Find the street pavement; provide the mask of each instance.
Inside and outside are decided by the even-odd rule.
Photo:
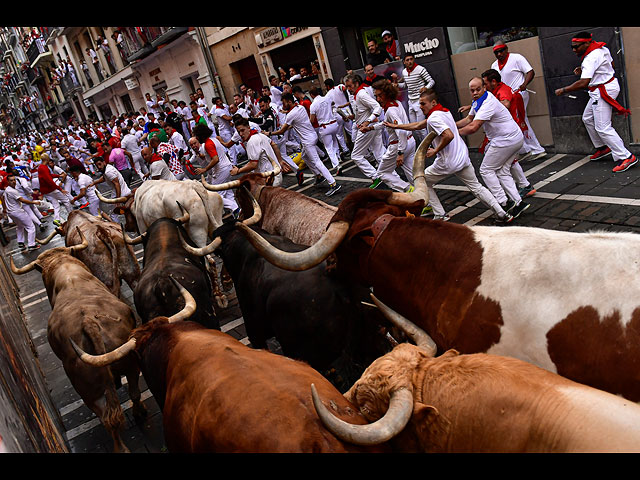
[[[532,206],[511,225],[577,232],[598,231],[614,231],[637,232],[640,228],[640,167],[634,167],[625,172],[616,174],[610,172],[614,165],[610,158],[592,162],[585,155],[548,153],[545,157],[535,160],[524,160],[521,164],[529,180],[538,191],[526,200]],[[16,277],[28,328],[37,350],[37,358],[47,381],[53,402],[59,410],[70,452],[98,453],[112,451],[112,441],[94,414],[83,403],[68,381],[61,364],[48,345],[46,336],[47,320],[51,310],[46,292],[39,272],[33,271]],[[141,389],[149,414],[145,424],[137,425],[131,413],[125,378],[122,386],[118,391],[127,422],[122,438],[133,453],[151,453],[166,452],[162,431],[162,414],[141,376]],[[468,225],[493,225],[491,214],[454,176],[436,185],[436,190],[443,205],[451,217],[451,222]],[[351,161],[346,160],[342,174],[336,179],[343,186],[333,197],[326,197],[327,184],[314,185],[314,179],[307,169],[304,184],[299,186],[291,173],[284,176],[283,186],[337,206],[349,192],[370,186],[370,182]],[[245,344],[249,344],[235,293],[232,289],[228,294],[229,306],[218,313],[222,330]],[[4,229],[11,242],[5,249],[5,253],[12,256],[17,266],[25,265],[45,249],[64,245],[64,239],[57,237],[40,251],[24,254],[19,252],[15,239],[15,227]],[[127,285],[123,283],[122,294],[123,300],[133,306],[133,294]],[[141,244],[133,248],[142,265],[143,252]],[[481,159],[478,153],[472,153],[472,161],[477,170]],[[37,234],[42,238],[52,231],[53,225],[47,220],[47,231]],[[102,184],[98,186],[107,196],[113,193]]]

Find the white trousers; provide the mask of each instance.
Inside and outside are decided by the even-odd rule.
[[[472,164],[453,174],[458,178],[466,185],[474,196],[486,206],[491,209],[500,217],[504,216],[505,212],[498,201],[487,188],[482,185],[477,178]],[[433,210],[434,215],[444,215],[445,211],[433,187],[438,182],[452,176],[449,174],[444,174],[433,173],[432,165],[425,169],[425,179],[428,187],[429,197],[429,203]]]
[[[55,190],[49,193],[43,195],[52,204],[54,212],[54,220],[60,220],[60,203],[64,206],[67,211],[67,214],[71,212],[72,209],[69,197],[61,192],[60,190]]]
[[[508,198],[513,200],[517,205],[521,200],[514,179],[510,172],[513,161],[517,152],[521,149],[524,142],[524,138],[520,137],[519,141],[504,147],[497,147],[491,142],[487,145],[482,163],[479,169],[480,174],[488,189],[501,205],[505,204]]]
[[[147,165],[144,159],[141,154],[135,154],[137,155],[132,155],[135,168],[139,174],[140,178],[144,181],[143,175],[149,173],[149,170]]]
[[[590,98],[583,113],[582,119],[592,142],[595,148],[607,146],[612,150],[612,156],[614,161],[622,160],[631,157],[631,153],[624,145],[624,143],[612,125],[612,106],[602,99],[598,89],[588,93]],[[615,79],[604,86],[609,96],[616,99],[620,91],[618,80]]]
[[[358,130],[354,123],[354,145],[351,154],[351,158],[359,168],[363,174],[374,180],[376,174],[376,170],[364,156],[371,151],[376,159],[380,162],[384,153],[380,131],[374,130],[363,132]]]
[[[321,125],[317,130],[319,137],[325,148],[330,159],[333,168],[339,166],[339,145],[337,137],[338,127],[339,129],[337,121],[330,124]]]
[[[30,247],[35,245],[36,231],[35,226],[28,214],[23,210],[18,210],[9,212],[8,215],[16,225],[16,238],[18,243],[25,243],[25,235],[27,240],[26,245]]]
[[[213,169],[209,171],[206,180],[209,184],[216,185],[225,183],[231,180],[231,166],[228,168],[220,169],[214,172]],[[239,207],[235,199],[235,194],[233,189],[228,189],[217,192],[222,198],[224,208],[234,211]]]
[[[287,140],[285,135],[279,135],[271,137],[271,138],[277,146],[280,152],[283,161],[287,163],[291,168],[296,173],[299,169],[298,165],[291,159],[287,152]]]
[[[523,99],[525,110],[525,123],[528,128],[526,132],[523,132],[525,137],[524,142],[523,148],[525,153],[530,152],[534,155],[545,152],[545,149],[541,145],[538,140],[530,124],[526,110],[529,100],[529,92],[525,91],[519,91]]]
[[[40,226],[41,220],[43,218],[42,214],[38,211],[35,205],[25,204],[24,206],[23,204],[23,209],[27,214],[32,221],[35,227],[36,226]]]
[[[415,100],[408,100],[408,112],[409,122],[412,123],[424,120],[425,118],[424,114],[420,108],[419,102],[419,98]],[[427,134],[426,129],[413,131],[413,133],[417,142],[421,142],[425,138]]]
[[[316,176],[320,175],[324,177],[330,185],[334,184],[335,180],[334,178],[321,160],[317,152],[317,144],[312,144],[302,143],[303,155],[305,162]]]
[[[398,143],[389,144],[378,166],[376,173],[375,178],[379,178],[392,189],[398,191],[405,191],[409,185],[413,183],[413,162],[415,154],[415,141],[412,137],[408,139],[406,150],[404,152],[404,161],[402,167],[406,177],[409,181],[405,181],[400,177],[396,171],[397,165],[398,147]]]
[[[515,182],[517,187],[520,188],[526,187],[529,183],[528,179],[527,179],[521,166],[519,161],[516,158],[512,163],[510,170],[510,172]]]

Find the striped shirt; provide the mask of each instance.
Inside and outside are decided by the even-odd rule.
[[[418,100],[420,96],[420,89],[425,86],[429,89],[433,88],[435,82],[427,71],[423,66],[416,64],[413,70],[410,72],[405,68],[402,73],[404,81],[400,83],[400,86],[406,85],[408,92],[408,99],[412,101]]]

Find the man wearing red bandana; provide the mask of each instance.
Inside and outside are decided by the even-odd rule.
[[[507,45],[503,43],[499,43],[493,46],[493,52],[496,58],[490,68],[500,73],[503,82],[510,87],[513,92],[518,92],[521,96],[524,103],[525,113],[524,120],[527,126],[527,130],[524,147],[527,153],[531,154],[534,160],[542,157],[546,155],[546,151],[540,144],[532,129],[526,114],[526,110],[529,100],[529,93],[528,86],[535,76],[535,72],[525,57],[521,54],[509,52]]]
[[[582,59],[581,66],[574,70],[575,75],[580,75],[580,79],[570,85],[558,89],[554,92],[558,97],[568,92],[588,89],[590,99],[584,111],[582,119],[591,140],[597,151],[590,158],[596,160],[611,154],[614,161],[622,161],[619,165],[613,168],[613,172],[622,172],[638,163],[638,159],[625,146],[623,141],[613,127],[611,121],[612,111],[625,116],[631,113],[615,100],[620,91],[619,83],[615,75],[612,57],[605,43],[593,41],[591,34],[587,32],[581,32],[571,39],[571,47],[578,57]]]

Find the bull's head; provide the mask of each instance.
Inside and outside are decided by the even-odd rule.
[[[247,226],[239,223],[238,228],[262,256],[277,267],[293,271],[299,271],[311,268],[319,264],[335,251],[340,244],[345,238],[352,225],[352,219],[347,215],[342,215],[339,210],[330,223],[325,233],[316,243],[305,250],[298,252],[287,252],[277,249],[262,237]],[[392,192],[385,192],[387,205],[401,207],[414,208],[417,202],[425,202],[419,205],[427,205],[429,198],[428,189],[424,175],[426,152],[430,144],[438,135],[432,131],[422,142],[416,152],[413,167],[415,190],[410,193]],[[369,194],[370,190],[364,193]]]
[[[238,179],[227,182],[221,184],[213,185],[206,182],[204,175],[201,176],[202,185],[208,190],[217,192],[218,191],[226,190],[240,187],[244,180],[250,179],[252,186],[253,187],[253,183],[260,185],[269,184],[269,181],[273,182],[273,178],[281,172],[281,167],[277,161],[269,156],[269,159],[273,167],[273,170],[265,172],[258,172],[245,175]],[[254,189],[250,188],[251,193],[255,193]]]
[[[24,266],[19,268],[15,266],[12,256],[10,259],[10,265],[11,269],[14,274],[24,274],[36,268],[40,269],[40,263],[43,258],[62,253],[73,255],[74,252],[82,250],[88,247],[88,241],[82,233],[79,227],[76,227],[82,241],[80,244],[69,247],[59,247],[42,252],[35,260]]]
[[[319,417],[325,426],[337,437],[348,442],[360,445],[376,445],[387,441],[399,434],[406,426],[414,412],[413,386],[411,373],[404,374],[396,368],[394,372],[394,379],[385,382],[385,392],[375,392],[373,399],[370,390],[365,390],[362,400],[358,395],[358,388],[362,382],[366,383],[369,375],[374,375],[380,370],[379,366],[385,362],[393,361],[394,352],[401,350],[409,345],[401,344],[392,353],[380,358],[367,368],[360,379],[344,395],[347,399],[356,405],[360,405],[361,410],[365,417],[374,417],[379,419],[370,425],[353,425],[339,419],[329,412],[322,402],[313,384],[311,386],[313,402]],[[437,349],[435,342],[423,330],[382,303],[372,294],[372,299],[385,316],[393,323],[405,332],[416,344],[421,353],[431,358],[435,356]],[[383,415],[377,416],[377,409],[372,406],[388,400],[388,408]],[[402,364],[410,371],[411,361],[406,361]]]
[[[92,355],[85,352],[70,338],[72,346],[79,357],[85,363],[98,367],[108,366],[124,357],[134,350],[136,346],[136,338],[132,335],[129,340],[119,347],[112,351],[101,355]],[[158,317],[153,320],[159,320],[164,319],[168,323],[174,323],[188,319],[196,310],[197,306],[193,297],[176,279],[170,276],[170,278],[182,295],[185,302],[184,309],[169,317]]]
[[[113,198],[104,197],[96,188],[96,194],[101,201],[108,204],[112,204],[116,205],[112,211],[116,214],[123,215],[125,218],[125,230],[134,232],[138,230],[137,221],[132,211],[132,207],[135,200],[135,189],[129,195]]]
[[[128,230],[126,226],[121,224],[121,228],[124,241],[128,244],[133,245],[143,243],[145,238],[146,238],[147,232],[146,232],[134,238],[131,238],[126,235],[125,230]],[[190,215],[178,201],[176,202],[181,212],[181,216],[175,219],[177,221],[183,224],[187,223],[190,219]]]

